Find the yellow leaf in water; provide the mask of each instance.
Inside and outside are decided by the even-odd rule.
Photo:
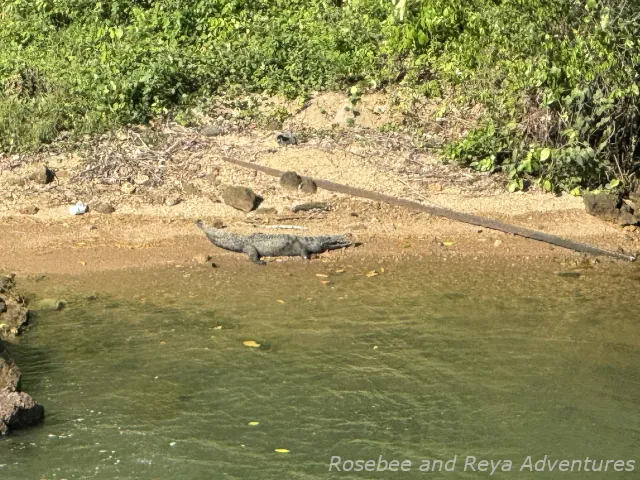
[[[317,277],[328,278],[329,276],[325,274],[316,274]]]
[[[213,328],[217,330],[223,329],[222,328],[222,326],[220,325],[217,326]]]
[[[370,271],[365,274],[367,277],[373,277],[378,275],[378,273],[374,270]]]
[[[339,274],[341,273],[343,273],[346,271],[343,269],[339,269],[334,272]]]
[[[275,452],[280,453],[288,453],[291,451],[287,449],[283,449],[279,448],[280,449],[275,449]]]
[[[83,261],[79,261],[78,263],[83,266],[86,266],[86,262]]]
[[[261,345],[252,340],[248,340],[243,342],[243,345],[254,348],[257,348]]]
[[[321,280],[320,282],[323,284],[328,284],[331,282],[327,280]]]
[[[275,300],[278,302],[282,304],[283,304],[286,302],[282,300]]]
[[[2,323],[0,323],[0,328],[6,327],[7,325],[8,324]]]
[[[385,269],[384,268],[380,268],[380,273],[384,273]]]
[[[454,242],[443,242],[441,243],[445,246],[450,246],[454,245]]]
[[[253,422],[249,422],[248,425],[251,426],[255,426],[259,425],[259,422],[255,421],[251,421]]]

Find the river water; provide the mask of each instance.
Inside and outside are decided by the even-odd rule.
[[[585,269],[579,277],[557,275],[552,268],[476,267],[419,262],[410,264],[351,266],[306,265],[249,267],[235,275],[203,268],[114,273],[82,279],[46,279],[21,284],[34,300],[46,297],[64,298],[69,305],[60,311],[37,310],[32,327],[11,351],[23,371],[23,388],[47,408],[45,425],[0,440],[0,478],[13,480],[64,479],[193,479],[456,478],[637,478],[640,467],[640,271],[634,266]],[[372,460],[382,468],[391,461],[405,462],[405,471],[350,471],[350,460]],[[438,459],[452,471],[424,472],[426,462]],[[560,472],[557,461],[572,461],[573,472]],[[603,461],[602,472],[594,473],[587,459]],[[368,277],[362,273],[376,268],[379,275]],[[482,458],[488,461],[488,471],[480,471]],[[260,344],[259,348],[244,345],[245,340]]]

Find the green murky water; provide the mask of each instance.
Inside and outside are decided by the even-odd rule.
[[[468,455],[494,462],[512,460],[511,472],[495,471],[494,478],[637,478],[640,467],[640,307],[638,269],[620,273],[605,269],[588,270],[579,278],[562,278],[545,269],[526,271],[519,267],[496,271],[432,264],[390,267],[378,277],[362,277],[363,268],[349,268],[323,285],[315,273],[330,272],[317,265],[288,269],[275,265],[238,278],[196,269],[188,273],[111,274],[112,292],[88,301],[79,280],[62,284],[48,279],[28,287],[41,296],[66,296],[71,305],[59,312],[40,312],[21,345],[11,350],[23,369],[24,389],[47,407],[46,424],[0,441],[0,479],[206,479],[425,478],[483,478],[492,474],[465,468]],[[411,460],[411,470],[403,472],[328,472],[332,455],[345,460]],[[559,472],[520,470],[529,455],[533,464],[545,456],[550,460],[583,460],[582,473]],[[585,473],[586,459],[636,461],[632,472],[616,472],[612,461],[605,472]],[[449,461],[456,456],[454,472],[419,472],[423,459]],[[242,345],[250,339],[267,347],[256,349]]]

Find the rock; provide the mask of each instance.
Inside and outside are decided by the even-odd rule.
[[[281,174],[280,179],[280,185],[284,188],[290,190],[298,190],[301,184],[302,180],[300,176],[294,171],[288,171]]]
[[[5,305],[4,311],[0,308],[0,360],[0,435],[8,433],[10,429],[16,429],[35,425],[43,419],[44,413],[44,408],[36,403],[28,394],[20,391],[20,372],[14,361],[10,357],[4,342],[13,340],[22,325],[26,323],[28,312],[21,297],[12,292],[15,285],[12,275],[8,277],[0,277],[0,290],[3,294],[2,301]]]
[[[232,187],[228,187],[223,191],[222,196],[225,204],[242,211],[248,213],[255,207],[256,197],[254,193],[250,188],[233,186]]]
[[[306,203],[294,205],[290,210],[295,213],[301,211],[309,211],[313,210],[330,211],[330,205],[324,202],[309,202],[311,203]]]
[[[224,130],[222,127],[214,126],[206,126],[208,127],[203,127],[200,131],[201,135],[208,137],[212,137],[219,136],[224,134]]]
[[[206,263],[210,261],[212,257],[210,255],[204,254],[198,254],[200,255],[196,255],[193,260],[194,260],[195,263],[202,264]]]
[[[293,133],[288,131],[284,131],[276,135],[276,140],[279,145],[293,145],[297,144],[297,139]]]
[[[276,208],[270,207],[262,207],[255,210],[256,215],[257,214],[268,215],[276,215],[278,212]]]
[[[134,179],[134,183],[138,185],[144,185],[148,183],[150,179],[150,177],[142,174],[137,176]]]
[[[33,205],[29,205],[24,207],[19,210],[19,213],[26,215],[34,215],[38,213],[39,209],[38,207]]]
[[[8,388],[4,388],[0,390],[0,434],[7,434],[10,429],[19,429],[34,426],[40,423],[44,416],[44,406],[37,404],[27,393],[12,390]]]
[[[176,194],[168,196],[165,200],[165,205],[170,206],[174,206],[178,204],[182,201],[179,195]]]
[[[640,224],[640,217],[635,215],[632,207],[621,200],[620,196],[604,193],[595,194],[589,193],[583,197],[586,210],[590,215],[596,216],[604,220],[616,223],[622,226]]]
[[[114,213],[116,209],[112,205],[105,203],[100,203],[96,205],[91,209],[91,210],[101,214],[110,214]]]
[[[306,177],[304,177],[301,182],[299,188],[301,192],[309,194],[315,194],[317,191],[317,186],[315,182],[310,178]]]
[[[33,306],[35,310],[42,310],[57,311],[62,310],[66,305],[66,301],[60,300],[53,298],[45,298],[34,302]]]
[[[127,194],[132,194],[136,192],[136,186],[130,183],[126,182],[121,185],[120,189],[122,193]]]
[[[41,165],[34,165],[29,168],[27,176],[28,179],[34,182],[41,184],[47,184],[53,181],[54,177],[55,177],[54,172],[49,169],[45,166]]]

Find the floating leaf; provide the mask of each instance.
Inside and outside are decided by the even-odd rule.
[[[259,422],[255,421],[252,421],[247,424],[250,426],[255,426],[259,425]]]
[[[343,273],[346,271],[343,269],[339,269],[334,272],[339,274],[341,273]]]
[[[277,299],[279,300],[275,300],[278,302],[282,304],[286,303],[285,302],[284,300]]]
[[[320,274],[316,274],[316,277],[327,278],[329,277],[329,275],[318,273]]]
[[[291,451],[287,449],[277,448],[279,449],[275,449],[275,452],[280,453],[288,453]]]
[[[260,344],[252,340],[248,340],[243,342],[243,345],[248,346],[246,347],[256,348],[260,347]]]
[[[385,271],[385,269],[384,268],[380,268],[380,273],[384,273]]]
[[[213,328],[217,330],[223,329],[222,328],[222,326],[220,325],[217,326]]]
[[[454,242],[442,242],[442,245],[445,246],[450,246],[454,245]]]
[[[379,273],[374,270],[373,270],[366,273],[365,272],[365,276],[369,277],[373,277],[379,275],[377,274]]]
[[[328,280],[321,280],[320,283],[324,284],[328,284],[331,282]]]

